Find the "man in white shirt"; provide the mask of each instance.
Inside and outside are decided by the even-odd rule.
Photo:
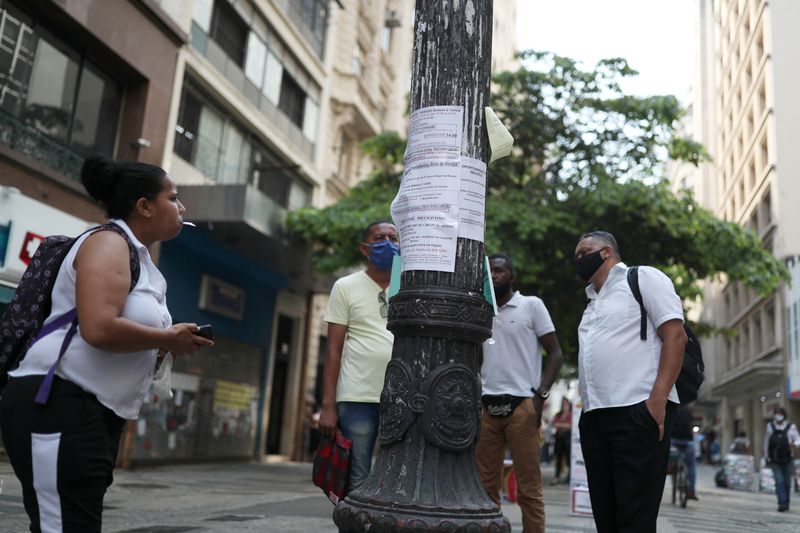
[[[616,240],[609,232],[596,231],[581,236],[575,252],[576,267],[581,278],[590,283],[585,292],[589,300],[579,327],[579,386],[583,407],[579,427],[594,519],[599,533],[623,532],[654,533],[665,481],[672,421],[678,398],[674,385],[681,368],[687,337],[683,328],[683,312],[681,302],[670,279],[657,269],[645,266],[639,267],[639,284],[647,317],[647,341],[640,338],[641,316],[640,308],[627,282],[627,267],[621,260]]]
[[[380,397],[387,365],[391,357],[394,336],[387,329],[388,305],[387,289],[389,285],[393,257],[399,254],[398,234],[394,225],[387,221],[380,220],[370,224],[363,232],[359,250],[369,260],[367,268],[339,279],[333,287],[324,319],[328,322],[327,353],[323,374],[323,403],[319,422],[320,432],[334,436],[338,428],[352,443],[348,493],[365,481],[370,471],[374,446],[378,432]]]
[[[786,410],[779,406],[774,409],[773,418],[766,426],[764,442],[764,456],[767,464],[772,468],[775,480],[776,494],[778,501],[778,512],[788,511],[790,496],[794,483],[794,457],[793,450],[800,445],[800,435],[796,426],[788,420]]]
[[[531,296],[523,296],[513,289],[515,274],[511,259],[507,255],[498,254],[490,257],[491,274],[499,311],[493,322],[492,338],[484,343],[483,350],[482,378],[484,411],[481,420],[480,438],[476,450],[476,463],[483,486],[490,498],[499,505],[505,447],[509,447],[518,487],[518,503],[522,509],[523,533],[545,533],[545,514],[541,482],[539,430],[544,402],[549,397],[549,390],[558,375],[563,359],[552,321],[541,299]],[[548,354],[543,371],[542,367],[542,347]]]

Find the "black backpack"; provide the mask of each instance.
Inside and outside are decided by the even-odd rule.
[[[39,245],[0,321],[0,393],[8,380],[8,372],[16,369],[51,312],[52,292],[60,268],[66,256],[79,237],[69,237],[61,235],[47,236]],[[112,222],[88,230],[84,233],[105,230],[114,231],[123,236],[127,243],[130,251],[131,281],[130,291],[134,288],[139,278],[140,266],[137,252],[124,229]]]
[[[792,454],[787,433],[792,424],[787,424],[786,428],[779,430],[775,427],[774,423],[770,422],[772,430],[768,443],[768,456],[771,462],[781,464],[785,464],[792,460]]]
[[[685,348],[682,367],[675,385],[681,405],[694,401],[697,397],[699,389],[705,379],[704,372],[704,364],[700,344],[688,323],[684,320],[684,329],[688,338]],[[645,341],[647,337],[647,317],[638,281],[638,267],[629,267],[627,274],[627,281],[634,297],[640,306],[641,320],[640,338]]]

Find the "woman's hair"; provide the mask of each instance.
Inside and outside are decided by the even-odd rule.
[[[102,156],[94,155],[86,159],[81,170],[81,181],[89,195],[105,207],[109,218],[127,218],[138,200],[143,197],[151,201],[155,200],[164,187],[163,180],[167,173],[159,166],[137,162],[115,162]]]

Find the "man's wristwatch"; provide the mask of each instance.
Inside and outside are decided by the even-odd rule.
[[[549,397],[549,389],[541,387],[536,390],[536,395],[537,395],[544,400],[547,400]]]

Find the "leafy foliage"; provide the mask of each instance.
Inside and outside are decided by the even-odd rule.
[[[649,264],[663,269],[673,280],[680,295],[688,301],[700,297],[699,279],[718,276],[740,281],[766,294],[788,279],[786,268],[762,247],[755,234],[738,225],[720,220],[697,203],[689,192],[673,194],[661,175],[667,158],[686,161],[697,166],[710,160],[701,144],[676,134],[683,111],[674,96],[637,97],[621,93],[619,79],[637,74],[622,58],[600,61],[593,70],[583,70],[574,60],[548,53],[527,52],[521,55],[526,67],[496,75],[493,107],[516,138],[513,156],[494,162],[489,170],[486,240],[487,253],[504,252],[513,256],[518,273],[516,286],[524,293],[541,295],[553,316],[565,354],[575,357],[577,349],[576,329],[586,302],[582,282],[574,272],[573,255],[579,236],[600,228],[616,235],[626,264]],[[290,231],[316,247],[315,267],[328,273],[356,263],[360,258],[356,249],[358,231],[372,219],[388,217],[390,203],[398,189],[404,141],[391,132],[367,141],[364,148],[381,163],[376,171],[337,204],[321,210],[308,208],[290,214],[288,225]]]

